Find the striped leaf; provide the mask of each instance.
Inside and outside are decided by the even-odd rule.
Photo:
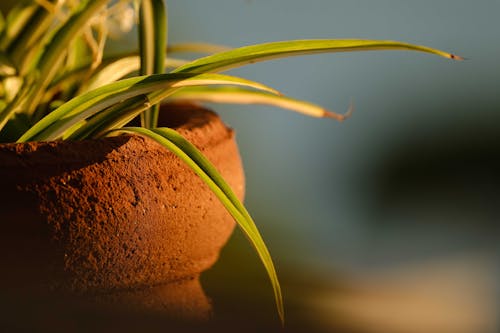
[[[441,56],[446,58],[459,60],[463,58],[456,55],[428,47],[399,42],[394,41],[372,40],[346,39],[344,40],[300,40],[276,42],[254,45],[238,48],[228,51],[219,53],[195,60],[175,70],[175,72],[218,72],[245,65],[268,60],[292,56],[311,54],[356,51],[395,50],[409,50],[429,53]]]
[[[270,278],[274,293],[278,313],[283,324],[284,321],[284,311],[282,295],[280,285],[272,259],[268,250],[252,218],[244,206],[238,199],[230,187],[217,170],[196,147],[174,130],[169,128],[158,128],[151,130],[139,127],[126,127],[110,133],[130,133],[137,134],[148,137],[156,141],[172,152],[188,165],[209,187],[233,217],[246,235],[258,254]]]

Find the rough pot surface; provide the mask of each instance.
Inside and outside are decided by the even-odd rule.
[[[76,142],[53,142],[0,145],[1,240],[0,255],[3,274],[1,279],[3,293],[23,290],[37,293],[49,290],[53,293],[90,296],[102,303],[124,304],[163,311],[184,317],[205,318],[210,314],[211,306],[199,283],[199,275],[216,261],[221,247],[226,243],[235,225],[233,220],[206,185],[180,160],[154,141],[137,136],[121,136],[105,139]],[[165,124],[176,129],[199,148],[218,169],[242,200],[244,193],[244,176],[233,132],[212,112],[191,106],[179,106],[162,112],[167,119]]]

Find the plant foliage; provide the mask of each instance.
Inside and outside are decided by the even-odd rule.
[[[328,117],[342,121],[347,115],[337,114],[312,103],[285,96],[274,89],[259,83],[228,75],[218,74],[223,71],[261,61],[305,54],[381,50],[407,50],[425,52],[452,59],[461,59],[455,55],[427,47],[392,41],[362,40],[301,40],[276,42],[229,49],[215,45],[196,43],[167,46],[167,12],[164,0],[111,1],[107,0],[36,0],[21,2],[5,16],[0,15],[0,142],[18,142],[50,140],[80,140],[127,133],[149,137],[173,152],[198,174],[217,196],[234,218],[258,253],[270,277],[280,319],[284,320],[283,302],[277,275],[269,252],[251,216],[212,164],[190,143],[173,129],[157,127],[159,104],[180,100],[188,101],[248,104],[266,104],[288,109],[314,117]],[[129,29],[137,21],[139,41],[138,52],[114,56],[103,53],[107,38]],[[174,56],[185,50],[213,54],[191,61],[183,60]],[[142,127],[129,127],[128,122],[140,116]]]

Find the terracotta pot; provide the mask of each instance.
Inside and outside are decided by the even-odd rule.
[[[138,136],[121,136],[105,139],[76,142],[50,142],[0,145],[0,215],[1,227],[0,238],[1,292],[16,298],[21,291],[26,295],[56,295],[95,301],[99,304],[108,304],[162,312],[175,317],[204,319],[210,317],[211,305],[200,285],[199,274],[216,262],[220,250],[232,233],[235,223],[207,186],[181,161],[157,143]],[[233,132],[213,112],[191,106],[180,106],[163,112],[165,124],[175,128],[204,152],[225,178],[242,200],[244,193],[244,175]]]

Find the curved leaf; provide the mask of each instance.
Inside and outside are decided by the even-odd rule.
[[[417,51],[435,54],[444,57],[459,60],[463,58],[440,50],[427,47],[394,41],[372,40],[346,39],[344,40],[302,40],[275,42],[248,46],[239,48],[198,59],[178,68],[173,72],[213,72],[226,70],[257,62],[285,57],[309,54],[355,51],[390,50],[408,50]]]
[[[77,123],[115,104],[140,95],[155,93],[150,105],[158,103],[176,88],[201,85],[241,85],[263,90],[275,92],[275,90],[259,83],[231,76],[218,74],[211,74],[169,73],[135,77],[115,82],[78,96],[67,102],[43,118],[28,130],[17,142],[22,142],[34,140],[54,140],[61,137],[65,131]]]
[[[147,95],[140,95],[116,104],[86,119],[81,121],[77,126],[75,130],[68,129],[64,134],[63,140],[81,140],[91,138],[97,138],[101,137],[106,133],[113,129],[118,129],[124,126],[151,106],[150,100]]]
[[[107,4],[108,0],[87,0],[80,3],[74,13],[54,34],[46,46],[35,58],[38,59],[36,66],[37,70],[32,73],[37,79],[33,87],[28,87],[29,93],[29,98],[26,105],[22,107],[29,113],[33,112],[44,93],[44,90],[49,86],[50,82],[56,75],[61,63],[64,59],[65,55],[65,50],[73,39],[86,27],[86,23],[100,10]]]
[[[247,237],[259,256],[269,276],[273,288],[278,314],[283,324],[284,320],[284,310],[281,289],[274,265],[269,252],[253,220],[248,212],[243,205],[238,199],[230,187],[212,164],[204,156],[196,147],[174,130],[169,128],[159,128],[151,130],[139,127],[127,127],[109,133],[130,133],[137,134],[148,137],[156,141],[172,152],[188,165],[209,187],[236,221]]]
[[[5,20],[4,27],[1,32],[0,37],[0,49],[6,50],[10,47],[11,43],[15,41],[18,37],[23,29],[24,29],[38,7],[36,3],[29,4],[25,2],[18,2],[9,12]]]
[[[199,42],[193,42],[189,43],[178,43],[169,45],[167,49],[168,53],[174,53],[189,52],[202,53],[211,54],[215,53],[228,51],[232,49],[232,48],[225,46],[216,44]]]
[[[43,46],[44,44],[37,42],[45,36],[50,34],[50,28],[53,23],[55,13],[49,11],[38,3],[36,9],[33,13],[29,20],[24,24],[23,28],[9,46],[8,52],[14,61],[15,61],[21,75],[25,75],[31,61],[35,58],[36,54]]]
[[[318,105],[308,102],[280,95],[272,94],[264,91],[252,90],[241,87],[214,86],[208,87],[189,87],[180,89],[168,96],[168,100],[186,100],[204,102],[243,104],[260,104],[269,105],[291,110],[308,116],[320,118],[332,118],[341,121],[345,120],[352,112],[352,105],[346,114],[339,114],[328,110]]]
[[[117,60],[106,65],[93,76],[87,88],[81,91],[84,92],[89,91],[118,80],[130,74],[139,70],[140,66],[140,56],[129,56]],[[187,61],[169,58],[166,58],[164,62],[164,68],[174,68],[185,64]]]

